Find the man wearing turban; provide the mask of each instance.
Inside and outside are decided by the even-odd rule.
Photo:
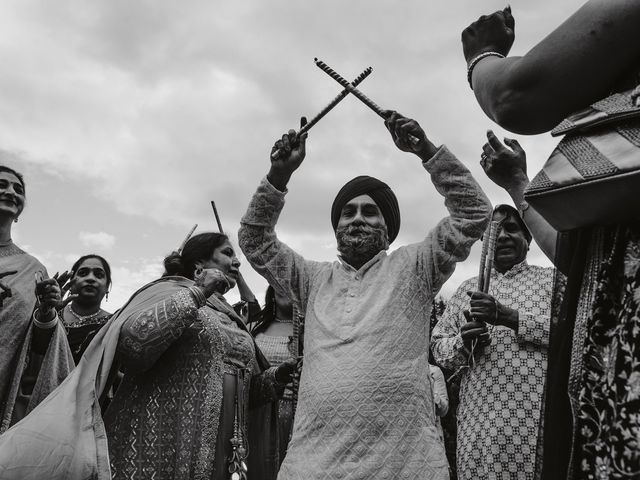
[[[449,214],[422,241],[386,252],[400,230],[400,215],[396,196],[384,182],[368,176],[355,177],[340,190],[330,211],[339,253],[337,262],[308,261],[279,240],[274,232],[290,177],[304,160],[306,135],[298,136],[291,130],[274,144],[270,171],[258,187],[240,224],[239,243],[249,262],[282,295],[291,299],[305,314],[304,363],[291,442],[277,478],[282,480],[363,478],[369,480],[401,478],[448,479],[448,465],[436,425],[428,362],[429,342],[429,320],[433,299],[459,262],[468,256],[471,246],[482,235],[491,213],[490,203],[466,167],[443,146],[438,148],[428,139],[418,123],[395,112],[386,112],[385,124],[399,150],[418,155],[438,192],[443,195]]]

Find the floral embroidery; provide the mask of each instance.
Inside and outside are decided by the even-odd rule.
[[[621,479],[638,478],[640,474],[640,371],[640,317],[640,228],[636,225],[619,229],[614,248],[608,260],[604,263],[599,276],[588,333],[584,349],[584,368],[579,400],[580,408],[577,421],[577,436],[576,463],[579,467],[576,477],[587,479]]]

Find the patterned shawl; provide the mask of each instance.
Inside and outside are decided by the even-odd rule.
[[[191,284],[190,280],[180,277],[165,277],[141,288],[110,320],[98,333],[87,349],[79,364],[59,387],[34,409],[32,413],[0,436],[0,479],[33,480],[45,478],[53,480],[77,480],[90,478],[100,480],[109,480],[111,476],[106,436],[98,399],[108,383],[109,373],[114,357],[122,324],[132,312],[149,306]]]
[[[2,340],[0,351],[0,434],[10,427],[23,373],[30,359],[33,328],[32,315],[35,305],[35,272],[41,272],[46,278],[46,268],[37,260],[13,244],[0,248],[0,329]],[[73,368],[74,364],[66,339],[64,328],[58,323],[53,333],[41,364],[37,380],[30,397],[26,412],[29,412],[60,384]]]

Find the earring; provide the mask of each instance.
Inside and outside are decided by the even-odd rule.
[[[14,223],[18,223],[18,218],[17,216],[14,220]]]

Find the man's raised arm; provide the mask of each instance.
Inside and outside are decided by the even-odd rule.
[[[286,245],[278,240],[275,231],[275,226],[284,204],[284,197],[287,191],[286,187],[294,171],[300,166],[305,156],[306,133],[299,137],[291,130],[274,144],[271,154],[271,167],[268,174],[260,183],[241,222],[241,226],[238,233],[239,245],[252,267],[265,278],[280,293],[302,306],[305,302],[309,276],[317,263],[306,261]],[[307,121],[303,117],[302,126]]]
[[[395,143],[400,150],[413,153],[421,159],[423,166],[429,173],[436,189],[445,199],[445,205],[450,215],[440,221],[420,245],[420,269],[425,276],[434,296],[454,271],[456,263],[466,259],[474,242],[481,237],[488,223],[491,213],[491,205],[487,197],[469,171],[445,146],[437,147],[429,140],[418,123],[395,112],[389,112],[385,124],[390,132]],[[407,141],[409,134],[418,139],[418,142]]]

